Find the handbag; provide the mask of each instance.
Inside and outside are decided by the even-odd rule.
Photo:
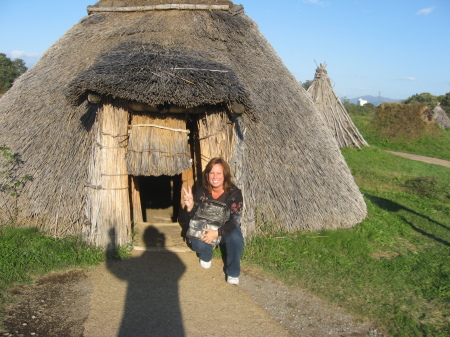
[[[217,230],[229,219],[230,215],[230,211],[226,204],[219,201],[206,199],[201,202],[189,224],[189,227],[186,234],[188,238],[200,240],[202,235],[206,233],[204,229],[210,229]],[[211,242],[211,245],[219,245],[221,238],[220,236]]]

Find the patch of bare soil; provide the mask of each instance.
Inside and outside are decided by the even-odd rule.
[[[0,329],[0,336],[40,336],[79,337],[83,336],[83,325],[89,313],[90,297],[93,290],[93,285],[88,279],[87,271],[73,270],[65,273],[52,274],[36,281],[33,285],[19,287],[13,290],[14,302],[1,314],[2,322]]]

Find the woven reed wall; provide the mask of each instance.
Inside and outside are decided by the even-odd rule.
[[[131,127],[127,153],[126,158],[128,173],[132,175],[154,176],[165,175],[176,175],[192,167],[190,154],[188,144],[188,131],[186,127],[185,115],[177,115],[163,116],[160,114],[138,113],[133,113],[131,120]]]
[[[202,172],[210,160],[215,157],[223,157],[227,162],[231,162],[234,145],[234,124],[229,122],[229,118],[226,112],[215,112],[217,113],[207,112],[198,120],[198,132]]]
[[[109,100],[98,110],[97,119],[96,140],[89,168],[89,176],[90,180],[86,210],[90,225],[84,232],[84,237],[86,241],[98,246],[112,248],[131,242],[131,223],[128,174],[124,158],[127,150],[128,128],[128,111],[118,103],[112,104]]]

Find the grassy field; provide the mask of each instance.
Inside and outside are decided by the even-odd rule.
[[[368,207],[368,216],[365,221],[351,229],[308,233],[274,233],[270,231],[271,224],[262,224],[268,227],[263,236],[259,237],[246,247],[245,262],[257,264],[292,285],[308,288],[321,297],[339,304],[354,313],[367,316],[386,328],[392,336],[450,336],[450,169],[413,161],[386,153],[376,148],[370,147],[360,150],[345,148],[343,153],[363,194]]]

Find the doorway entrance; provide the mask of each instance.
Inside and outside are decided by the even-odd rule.
[[[138,179],[143,217],[144,222],[150,222],[154,223],[161,222],[177,222],[179,211],[180,211],[181,189],[182,181],[181,174],[173,176],[168,176],[164,175],[160,176],[139,176]]]

